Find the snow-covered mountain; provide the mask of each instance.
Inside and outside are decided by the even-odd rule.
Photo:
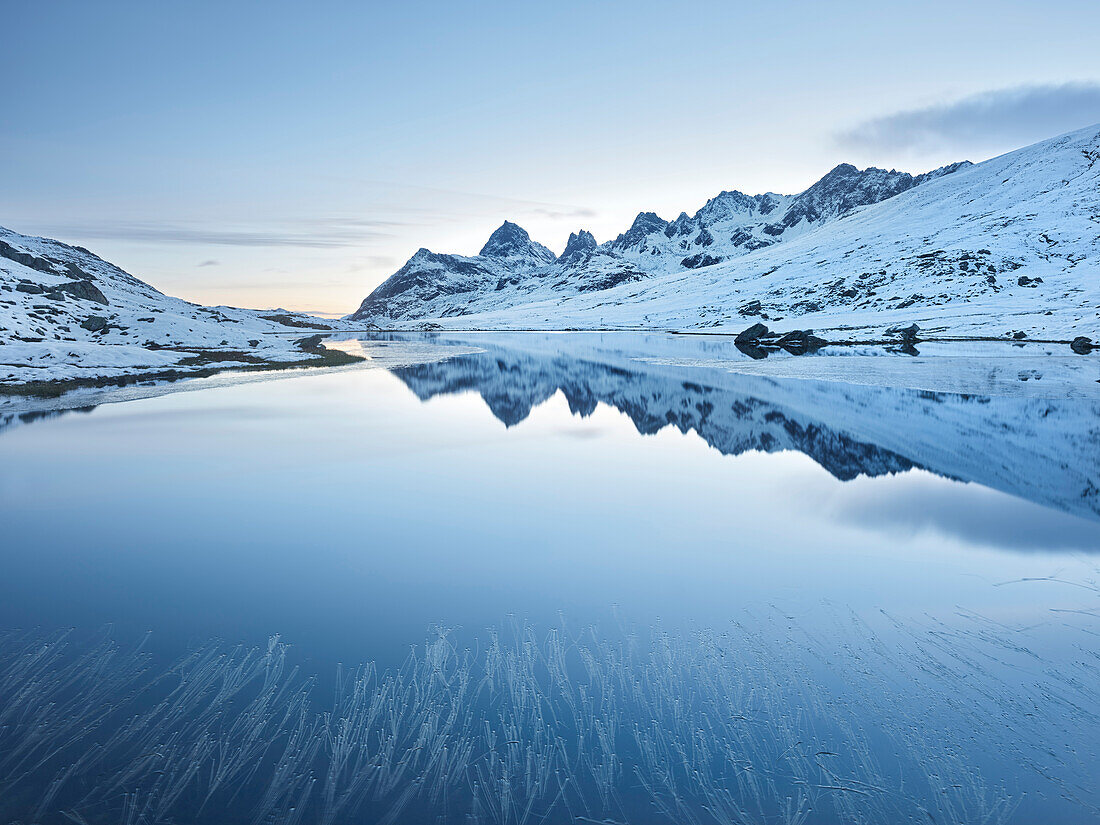
[[[0,384],[21,384],[40,381],[91,381],[146,374],[169,377],[231,367],[255,368],[273,364],[322,361],[332,358],[314,344],[303,347],[295,343],[327,325],[312,317],[280,310],[262,312],[226,307],[206,307],[170,297],[84,249],[48,239],[26,236],[0,227]]]
[[[683,213],[671,223],[650,212],[641,212],[627,231],[602,245],[588,232],[573,232],[562,255],[555,259],[516,225],[505,222],[478,256],[440,255],[421,248],[399,271],[370,294],[348,319],[399,328],[430,321],[448,328],[654,328],[738,330],[759,319],[790,328],[873,332],[901,322],[968,335],[1070,336],[1089,333],[1096,326],[1100,284],[1100,129],[1097,125],[977,164],[962,162],[920,175],[840,165],[799,195],[719,193],[692,216]]]
[[[929,180],[971,165],[963,162],[915,177],[909,174],[873,168],[860,171],[847,163],[839,166],[798,196],[769,194],[749,196],[737,191],[722,191],[691,216],[684,212],[671,223],[650,212],[640,212],[627,232],[600,246],[589,231],[572,232],[560,259],[545,247],[532,241],[526,231],[508,220],[494,232],[477,256],[438,255],[422,247],[405,265],[365,300],[352,319],[392,319],[467,314],[466,300],[492,291],[497,303],[517,300],[540,284],[560,293],[597,291],[652,275],[708,266],[764,248],[831,221],[859,206],[876,203]]]

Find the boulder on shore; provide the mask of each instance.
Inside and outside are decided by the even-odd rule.
[[[294,341],[297,348],[306,352],[315,352],[326,349],[322,343],[324,336],[316,334]]]
[[[1085,336],[1077,336],[1070,344],[1072,351],[1078,354],[1088,354],[1097,346],[1093,344],[1091,339]]]
[[[920,329],[918,325],[914,323],[906,327],[897,326],[886,329],[886,334],[892,336],[899,336],[903,341],[912,342],[916,341]]]
[[[735,343],[747,344],[757,342],[762,338],[768,335],[769,331],[768,327],[760,323],[756,323],[744,330],[735,337]]]

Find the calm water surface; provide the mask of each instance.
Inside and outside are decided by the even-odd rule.
[[[0,413],[0,821],[33,822],[1096,822],[1100,816],[1100,460],[1100,388],[1094,360],[1020,349],[907,356],[873,352],[753,362],[721,340],[664,335],[369,336],[339,344],[372,357],[368,367],[242,383],[222,379],[199,391],[130,390],[130,400],[46,416]]]

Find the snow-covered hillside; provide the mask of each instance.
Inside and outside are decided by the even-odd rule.
[[[508,255],[491,239],[479,256],[438,255],[422,248],[393,276],[374,291],[348,319],[393,327],[422,325],[425,321],[454,329],[666,328],[735,331],[762,320],[780,330],[802,328],[871,335],[900,322],[957,335],[1003,336],[1021,332],[1033,338],[1096,334],[1100,296],[1100,125],[1043,142],[976,165],[960,163],[919,176],[841,165],[798,196],[719,194],[695,214],[667,222],[652,213],[641,213],[627,232],[600,246],[588,232],[573,233],[562,256],[554,260],[519,227],[506,222],[492,237],[507,242]]]
[[[144,374],[194,374],[227,367],[248,367],[327,360],[326,352],[306,343],[306,351],[296,343],[322,326],[318,319],[279,310],[262,312],[225,307],[206,307],[169,297],[85,249],[42,238],[24,236],[0,227],[0,385],[45,381],[89,381]]]

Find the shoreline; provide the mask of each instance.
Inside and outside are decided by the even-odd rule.
[[[172,383],[192,378],[206,378],[225,372],[270,372],[299,369],[320,369],[347,366],[368,360],[339,349],[322,348],[302,350],[305,357],[289,361],[269,361],[244,352],[200,349],[185,350],[194,354],[180,361],[180,366],[192,366],[196,369],[171,368],[103,376],[49,379],[12,383],[0,383],[0,398],[56,398],[74,390],[120,388],[148,382]],[[554,335],[579,334],[648,334],[726,339],[742,353],[746,348],[771,353],[785,352],[799,359],[830,348],[882,347],[896,354],[919,355],[914,345],[956,343],[1011,345],[1022,348],[1031,345],[1064,346],[1069,350],[1073,340],[1056,338],[1015,338],[992,336],[932,336],[911,338],[853,338],[834,340],[824,339],[821,345],[802,352],[793,352],[777,345],[773,338],[738,344],[736,340],[738,333],[709,331],[639,328],[502,329],[486,328],[416,330],[389,328],[333,329],[318,333],[319,338],[351,334],[448,335],[481,334],[535,334]],[[1067,354],[1085,356],[1089,355],[1071,350]],[[215,366],[220,362],[232,362],[232,366]],[[1100,350],[1093,345],[1092,352]]]

